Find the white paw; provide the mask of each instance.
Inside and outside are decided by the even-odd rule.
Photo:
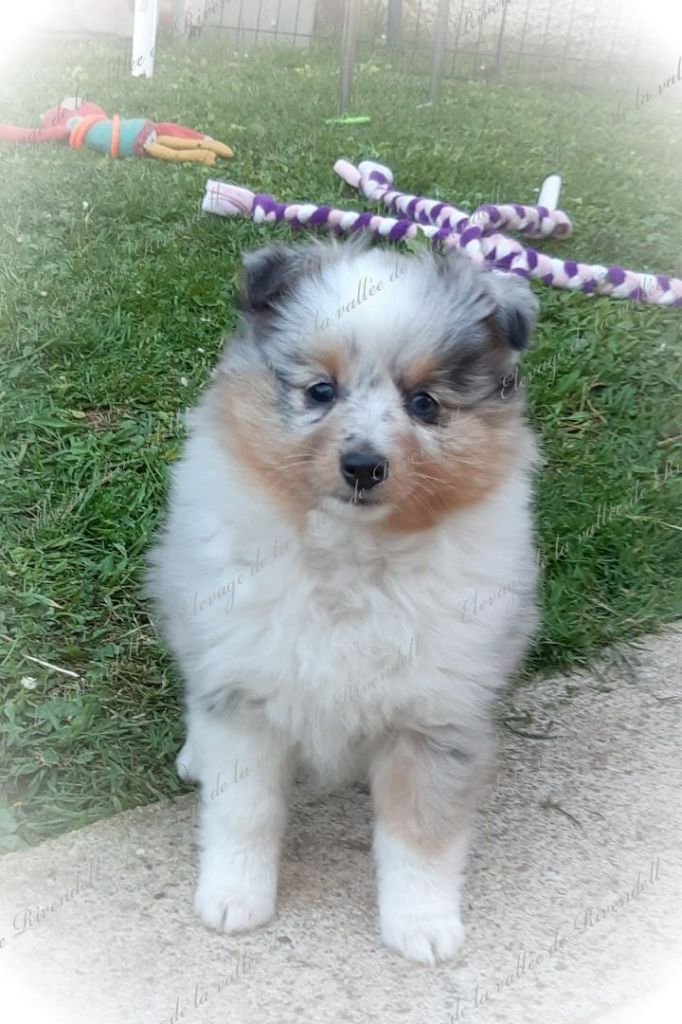
[[[227,933],[232,933],[254,929],[266,923],[275,915],[275,895],[269,892],[250,890],[243,888],[228,887],[226,883],[217,884],[200,880],[195,896],[194,905],[195,910],[205,924],[211,929]]]
[[[176,769],[180,778],[185,781],[199,781],[198,768],[188,739],[180,751],[176,758]]]
[[[426,915],[392,912],[382,914],[382,936],[386,945],[407,959],[418,962],[431,965],[454,959],[463,945],[465,934],[459,913],[451,913],[443,915]]]

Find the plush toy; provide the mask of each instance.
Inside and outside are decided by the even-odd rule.
[[[234,155],[228,146],[192,129],[170,123],[157,123],[144,118],[122,118],[116,114],[110,119],[102,108],[94,103],[68,98],[41,115],[41,129],[28,129],[0,123],[0,139],[16,143],[67,142],[73,148],[87,147],[113,157],[141,156],[146,155],[169,161],[191,161],[213,166],[217,156],[228,159]]]
[[[568,236],[573,228],[566,214],[556,208],[561,180],[554,176],[547,179],[541,190],[537,206],[483,204],[472,215],[444,202],[402,193],[393,188],[393,174],[388,168],[370,161],[363,162],[357,168],[344,159],[334,165],[335,172],[370,201],[381,201],[400,217],[385,217],[367,212],[346,211],[312,204],[283,204],[266,194],[256,194],[238,186],[214,180],[208,180],[202,210],[228,216],[235,215],[250,216],[257,222],[273,223],[284,222],[295,228],[324,227],[337,233],[367,232],[374,237],[398,241],[424,234],[435,244],[447,248],[458,248],[476,264],[538,280],[548,285],[651,304],[682,306],[682,280],[664,275],[643,274],[613,266],[592,265],[554,258],[522,245],[499,232],[505,228],[521,232],[531,237]]]

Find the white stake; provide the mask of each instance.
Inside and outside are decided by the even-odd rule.
[[[541,187],[537,205],[546,207],[548,210],[553,211],[557,209],[561,186],[561,177],[557,175],[551,175],[544,180]]]
[[[153,74],[155,46],[158,21],[158,0],[135,0],[131,74],[136,77],[143,75],[150,78]]]

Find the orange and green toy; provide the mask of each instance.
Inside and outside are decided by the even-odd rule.
[[[37,129],[20,128],[7,124],[0,124],[0,140],[18,143],[65,142],[75,149],[88,148],[112,157],[149,156],[164,160],[179,162],[187,161],[213,165],[217,157],[230,158],[234,155],[228,146],[195,130],[168,122],[157,123],[145,118],[123,118],[115,113],[111,118],[95,103],[68,98],[41,115],[41,127]]]

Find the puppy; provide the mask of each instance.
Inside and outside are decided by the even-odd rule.
[[[307,766],[325,785],[368,776],[373,800],[380,923],[385,944],[412,960],[430,963],[454,957],[463,940],[460,897],[474,798],[492,747],[492,706],[497,693],[518,664],[535,625],[535,567],[530,504],[535,445],[522,417],[520,389],[510,386],[519,352],[528,344],[537,302],[521,278],[477,270],[461,255],[410,256],[349,243],[273,246],[245,256],[240,304],[243,322],[224,350],[216,375],[193,414],[183,457],[174,467],[167,524],[152,554],[150,580],[163,632],[185,675],[187,739],[177,761],[180,773],[201,783],[200,866],[195,908],[208,927],[232,933],[265,924],[275,913],[279,853],[290,788],[298,765]]]

